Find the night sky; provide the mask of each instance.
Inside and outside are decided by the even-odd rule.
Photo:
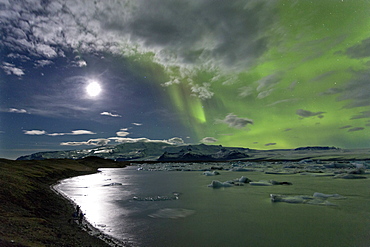
[[[334,146],[344,148],[370,148],[370,1],[354,0],[316,0],[312,1],[258,0],[149,0],[121,1],[107,0],[0,0],[0,157],[11,158],[42,151],[78,149],[129,142],[158,140],[170,143],[201,143],[262,149],[296,148],[302,146]]]

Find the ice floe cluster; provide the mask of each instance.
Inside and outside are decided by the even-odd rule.
[[[362,175],[370,173],[366,169],[370,169],[370,165],[365,161],[323,161],[317,160],[305,159],[297,162],[291,161],[267,162],[268,161],[259,162],[255,161],[219,162],[194,162],[184,163],[174,162],[152,163],[145,163],[139,164],[138,170],[145,171],[200,171],[204,172],[203,175],[209,176],[218,175],[218,171],[249,172],[263,172],[266,174],[287,175],[292,174],[297,174],[319,176],[331,176],[339,178],[358,178],[355,176],[345,176],[342,174]],[[135,166],[138,164],[133,164],[131,165]]]
[[[327,194],[316,192],[311,196],[307,195],[288,195],[270,194],[271,201],[274,202],[298,203],[312,204],[317,205],[331,206],[335,206],[337,205],[328,201],[329,198],[334,199],[343,199],[347,198],[338,194]]]
[[[218,176],[225,172],[260,172],[265,174],[280,175],[288,175],[292,174],[317,177],[331,177],[335,179],[367,179],[370,173],[368,169],[370,169],[370,165],[365,161],[322,161],[309,159],[305,159],[297,162],[290,161],[270,162],[265,161],[261,162],[243,161],[231,162],[217,162],[171,163],[148,163],[140,164],[138,170],[145,171],[201,171],[203,176]],[[306,204],[331,206],[336,205],[327,199],[345,199],[345,197],[337,194],[325,194],[316,192],[312,195],[292,195],[270,194],[271,202],[301,203]],[[219,188],[248,185],[249,186],[265,186],[288,185],[293,185],[288,181],[263,180],[254,181],[244,176],[240,176],[242,177],[227,181],[213,180],[207,186],[215,189]],[[137,198],[133,200],[163,200],[167,200],[167,197],[156,197],[152,198]],[[168,199],[174,198],[170,196]]]
[[[146,196],[147,197],[134,196],[132,199],[135,201],[163,201],[178,200],[180,195],[181,194],[177,192],[173,192],[172,195],[164,195]]]

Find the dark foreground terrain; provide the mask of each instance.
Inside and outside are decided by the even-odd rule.
[[[81,246],[107,246],[109,245],[100,239],[89,234],[85,224],[80,225],[76,222],[69,222],[74,211],[74,206],[68,201],[59,196],[50,189],[50,186],[54,184],[59,180],[70,177],[75,176],[93,173],[97,171],[97,168],[108,167],[125,167],[127,163],[121,162],[116,162],[93,157],[80,160],[67,160],[67,159],[35,161],[17,161],[0,159],[0,246]]]

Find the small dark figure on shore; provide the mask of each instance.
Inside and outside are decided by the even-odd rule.
[[[78,215],[80,211],[80,206],[78,204],[76,207],[76,214]]]
[[[80,212],[78,222],[79,220],[79,224],[82,224],[82,222],[84,215],[82,212]]]

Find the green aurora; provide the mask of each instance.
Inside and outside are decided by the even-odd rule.
[[[368,16],[370,9],[370,1],[279,1],[275,22],[264,30],[267,39],[266,50],[248,68],[238,69],[217,67],[200,64],[184,77],[181,66],[172,66],[164,65],[155,60],[155,53],[138,53],[130,57],[134,68],[140,67],[140,73],[145,72],[152,80],[161,85],[171,78],[177,78],[176,82],[164,88],[171,103],[181,114],[184,126],[192,130],[197,140],[207,137],[212,137],[212,143],[228,146],[241,146],[261,149],[278,148],[291,148],[310,145],[326,145],[344,147],[365,147],[369,145],[369,110],[370,100],[358,106],[359,99],[353,95],[346,97],[350,90],[354,90],[353,94],[359,93],[363,90],[369,90],[368,82],[356,82],[367,75],[370,65],[369,51],[364,56],[355,54],[362,49],[363,43],[370,38],[370,20]],[[254,122],[245,127],[233,128],[227,125],[223,119],[231,113],[240,118],[246,118]],[[207,95],[203,98],[194,96],[195,93]],[[302,109],[302,114],[298,114],[297,109]]]
[[[342,148],[370,148],[370,0],[147,0],[45,1],[41,0],[23,1],[8,0],[0,3],[0,52],[3,59],[0,64],[0,156],[14,158],[35,152],[89,148],[95,146],[134,142],[158,141],[174,144],[196,144],[201,143],[257,149],[281,149],[305,146],[334,146]],[[86,88],[93,81],[100,87],[95,96],[87,94]]]

